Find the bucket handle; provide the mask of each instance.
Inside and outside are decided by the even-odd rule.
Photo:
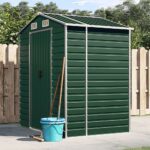
[[[60,135],[62,135],[63,131],[63,129],[61,133],[59,132],[57,128],[53,125],[52,127],[55,128],[56,132]],[[47,128],[53,124],[50,124],[46,127],[42,127],[46,129]]]

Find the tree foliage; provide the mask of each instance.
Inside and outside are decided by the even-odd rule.
[[[143,46],[147,48],[150,48],[150,0],[139,0],[141,1],[137,4],[134,3],[134,0],[126,0],[120,5],[118,5],[114,8],[100,9],[95,11],[95,15],[98,16],[104,17],[109,19],[127,26],[133,27],[134,29],[134,31],[132,33],[132,47],[134,48]]]
[[[54,13],[65,14],[69,14],[87,16],[96,16],[106,18],[119,23],[124,24],[122,25],[133,27],[134,29],[132,36],[132,47],[135,48],[143,46],[147,48],[150,48],[150,0],[142,0],[137,4],[132,0],[125,0],[122,4],[115,6],[117,7],[109,8],[105,9],[103,8],[96,10],[93,14],[91,11],[83,10],[72,10],[74,11],[70,12],[67,10],[63,10],[58,8],[58,7],[55,3],[51,2],[45,5],[41,2],[36,3],[34,7],[29,7],[27,2],[25,1],[20,2],[17,6],[13,6],[9,3],[4,3],[0,5],[0,43],[17,43],[18,41],[18,35],[17,35],[20,29],[24,26],[35,16],[37,12]]]

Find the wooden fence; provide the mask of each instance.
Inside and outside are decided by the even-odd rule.
[[[18,56],[19,51],[17,45],[5,45],[0,44],[0,123],[11,123],[18,122],[19,120],[19,64],[19,60]],[[141,49],[133,49],[132,52],[132,92],[131,111],[131,115],[143,115],[150,114],[150,51],[147,50],[143,48],[139,48]]]
[[[131,115],[145,115],[150,114],[150,51],[149,51],[144,48],[139,48],[141,49],[133,49],[132,52],[132,94],[131,111]]]
[[[0,44],[0,123],[11,123],[18,122],[19,120],[19,72],[18,51],[18,46],[16,45],[10,45]]]

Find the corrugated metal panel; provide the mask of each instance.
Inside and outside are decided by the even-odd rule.
[[[127,31],[106,30],[94,29],[89,29],[88,38],[88,134],[112,133],[115,132],[124,132],[129,130],[129,116],[128,118],[129,110],[128,84],[128,35]]]
[[[109,26],[122,27],[126,27],[118,23],[116,23],[107,19],[106,19],[99,17],[83,16],[66,15],[53,14],[46,14],[46,15],[58,20],[63,22],[65,23],[80,24],[96,25],[105,26]]]
[[[29,52],[29,33],[31,30],[31,28],[29,24],[21,33],[20,36],[20,107],[21,105],[20,114],[20,119],[21,125],[25,126],[29,126]],[[52,65],[53,69],[52,71],[55,73],[53,74],[52,89],[54,93],[54,91],[57,79],[58,73],[62,72],[61,71],[61,66],[62,62],[61,61],[64,49],[64,29],[63,25],[61,25],[53,21],[49,20],[50,22],[49,21],[50,26],[48,27],[43,28],[42,25],[42,20],[45,20],[45,18],[40,16],[33,20],[33,22],[37,22],[37,29],[32,31],[37,31],[43,29],[45,29],[51,27],[53,28],[53,43],[52,41],[53,47],[53,62],[52,60],[53,67]],[[57,99],[54,108],[54,116],[56,116],[57,112],[57,106],[58,108]],[[64,116],[63,109],[62,110],[61,116]],[[62,103],[62,107],[64,107],[63,105],[63,101]],[[59,58],[59,62],[58,60]],[[53,93],[52,94],[53,97]]]
[[[54,29],[53,27],[53,33],[52,37],[53,41],[52,56],[52,98],[54,97],[54,93],[56,89],[56,85],[57,83],[58,77],[61,73],[62,69],[62,65],[64,54],[64,29],[61,25],[57,24],[57,26],[56,24]],[[58,106],[59,92],[59,88],[57,94],[56,99],[54,105],[53,116],[57,117],[58,111]],[[63,90],[62,102],[61,111],[61,117],[64,117],[64,88]]]
[[[40,119],[49,115],[50,101],[50,81],[51,75],[50,77],[51,70],[50,65],[50,61],[51,43],[50,45],[51,37],[51,30],[43,30],[41,31],[32,33],[30,36],[30,41],[31,61],[31,84],[30,82],[31,88],[31,127],[38,128],[42,127],[41,126],[39,122]]]
[[[29,79],[28,72],[29,74],[28,67],[28,49],[29,39],[27,38],[27,34],[24,34],[25,38],[24,39],[21,35],[20,40],[20,108],[21,106],[20,115],[20,121],[21,125],[26,126],[28,127],[29,125],[29,121],[28,123],[29,117],[29,99],[28,101],[29,94],[28,89],[29,85],[28,83]]]
[[[81,24],[79,22],[68,18],[68,17],[63,16],[65,15],[53,14],[46,14],[46,15],[58,20],[63,22],[66,23],[79,24]]]
[[[85,29],[83,28],[77,28],[69,27],[68,32],[68,91],[68,97],[67,95],[68,103],[68,118],[67,116],[68,124],[68,136],[74,136],[85,135]]]
[[[88,134],[110,133],[128,131],[129,127],[129,106],[128,83],[128,39],[128,31],[99,29],[90,28],[88,34]],[[68,77],[67,97],[68,101],[67,115],[68,127],[68,136],[77,136],[86,134],[86,108],[85,110],[86,102],[86,91],[85,82],[86,78],[85,71],[86,73],[85,46],[86,42],[85,33],[85,28],[73,27],[68,27],[68,64],[67,63],[68,69],[67,71]],[[28,58],[29,57],[28,50],[29,43],[28,35],[31,27],[29,26],[23,30],[20,39],[21,52],[20,53],[20,79],[21,117],[21,124],[25,126],[29,125],[29,74],[28,67],[29,63]],[[58,76],[61,73],[62,61],[64,54],[64,26],[54,22],[55,21],[50,21],[50,25],[53,29],[52,42],[52,90],[52,99],[55,89]],[[83,17],[85,22],[90,24],[116,26],[118,26],[107,21],[104,23],[101,18],[97,19]],[[33,22],[37,21],[38,27],[35,31],[42,29],[42,23],[43,17],[39,17]],[[57,116],[58,106],[58,101],[59,91],[54,106],[53,116]],[[65,23],[76,23],[72,20],[61,16],[61,20],[65,19]],[[62,109],[61,116],[64,117],[64,102],[62,104]],[[55,17],[59,20],[59,15],[52,16]],[[64,93],[63,94],[63,101],[64,101]],[[77,17],[81,19],[82,17]]]
[[[89,17],[79,16],[67,16],[73,19],[77,20],[90,25],[96,25],[107,26],[111,26],[122,27],[124,26],[117,23],[111,21],[100,17],[93,17],[87,16]]]

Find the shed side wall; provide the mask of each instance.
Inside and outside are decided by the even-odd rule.
[[[29,63],[28,59],[29,53],[29,36],[28,31],[23,31],[25,32],[21,35],[20,36],[20,121],[21,125],[26,126],[30,125],[29,124],[29,94]]]
[[[129,50],[129,35],[128,31],[113,30],[95,29],[89,29],[88,34],[88,134],[112,133],[115,132],[125,132],[129,130],[129,96],[128,91],[129,81],[128,77],[129,71],[128,72],[129,64],[128,60],[129,56],[128,54]]]
[[[59,25],[58,25],[54,27],[53,26],[53,31],[52,40],[53,38],[52,46],[53,44],[52,53],[52,98],[50,99],[53,99],[56,88],[56,86],[58,79],[59,75],[63,74],[62,73],[62,68],[64,53],[64,27],[63,27]],[[60,91],[60,83],[59,86],[57,94],[54,105],[53,112],[53,116],[57,117],[58,113],[58,103]],[[61,107],[61,111],[60,116],[63,117],[64,117],[64,86],[63,88],[62,98]]]
[[[85,135],[85,88],[85,41],[85,28],[72,27],[68,27],[68,36],[67,34],[68,39],[67,44],[68,42],[68,49],[67,56],[68,54],[67,67],[68,81],[67,94],[67,104],[68,106],[67,111],[68,117],[67,115],[68,131],[68,136],[74,136]]]

